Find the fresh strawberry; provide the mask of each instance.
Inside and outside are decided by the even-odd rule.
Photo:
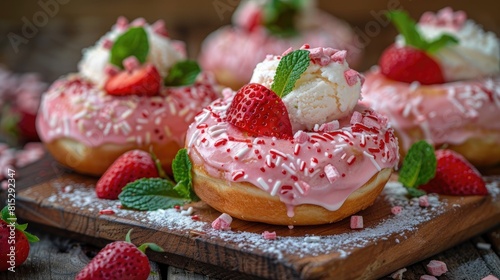
[[[97,197],[107,199],[117,199],[124,186],[129,183],[142,178],[150,178],[159,177],[159,172],[151,155],[145,151],[139,150],[133,150],[127,152],[122,155],[109,167],[96,184],[96,191]]]
[[[144,252],[149,247],[155,251],[161,252],[163,251],[158,245],[150,243],[146,243],[138,247],[130,242],[130,230],[125,241],[116,241],[107,245],[92,259],[90,263],[81,270],[74,279],[79,280],[89,279],[87,280],[112,279],[123,279],[138,280],[147,279],[150,273],[151,268],[147,257]]]
[[[236,94],[227,112],[227,121],[232,124],[250,133],[255,136],[266,136],[270,137],[274,136],[283,139],[290,139],[293,137],[291,125],[286,107],[280,98],[271,90],[262,85],[253,83],[243,86]]]
[[[105,89],[108,94],[121,96],[126,95],[132,95],[153,96],[159,93],[162,78],[155,66],[151,64],[147,64],[132,70],[125,70],[109,78],[105,85]]]
[[[487,195],[488,192],[485,186],[485,183],[479,172],[461,155],[451,150],[439,150],[435,151],[437,162],[436,176],[426,184],[419,187],[421,189],[429,193],[435,193],[447,195]]]
[[[380,70],[382,74],[391,79],[402,82],[410,83],[416,81],[424,85],[444,83],[445,82],[441,68],[435,60],[429,56],[426,52],[410,46],[400,47],[393,45],[384,51],[379,61]]]
[[[26,230],[27,224],[21,225],[17,224],[17,220],[14,215],[10,215],[7,205],[2,211],[2,217],[0,220],[0,271],[8,271],[6,270],[15,271],[14,268],[25,262],[29,254],[30,248],[29,241],[34,242],[38,241],[38,238],[24,231]],[[14,230],[14,235],[10,234]],[[15,250],[11,251],[14,246]]]

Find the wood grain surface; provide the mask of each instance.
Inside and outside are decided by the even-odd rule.
[[[291,253],[284,249],[280,257],[261,246],[255,246],[256,236],[264,231],[275,231],[280,238],[301,241],[306,236],[319,236],[322,240],[352,234],[348,219],[332,225],[290,228],[279,226],[273,226],[237,220],[233,222],[229,239],[212,231],[209,225],[220,213],[201,202],[192,204],[202,226],[194,229],[189,224],[190,217],[179,218],[179,222],[188,219],[187,226],[175,227],[148,220],[147,213],[128,210],[117,210],[116,215],[98,215],[102,208],[116,208],[117,202],[99,200],[92,196],[96,179],[68,173],[63,169],[54,169],[52,179],[46,175],[48,166],[56,166],[48,159],[32,167],[31,173],[37,182],[18,191],[16,214],[23,219],[87,236],[89,242],[100,240],[102,247],[102,240],[121,240],[129,228],[134,228],[132,239],[138,243],[154,241],[164,248],[168,253],[150,253],[150,258],[155,261],[190,270],[217,278],[228,278],[251,279],[255,278],[286,279],[371,279],[385,276],[396,270],[432,256],[499,224],[500,220],[500,203],[497,195],[482,197],[442,197],[439,214],[426,221],[420,222],[403,234],[396,231],[384,236],[374,234],[372,239],[368,234],[365,242],[355,241],[356,246],[342,245],[339,250]],[[365,228],[361,233],[380,228],[379,224],[391,219],[390,204],[383,194],[373,206],[361,212],[365,222]],[[71,186],[67,193],[62,192],[66,186]],[[245,241],[246,234],[254,236]],[[81,201],[86,201],[86,205],[81,207]],[[351,241],[348,237],[340,242]],[[235,239],[240,234],[242,239]]]

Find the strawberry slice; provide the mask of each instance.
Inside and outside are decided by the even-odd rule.
[[[109,167],[96,184],[96,189],[95,189],[97,197],[107,199],[117,199],[123,188],[127,184],[142,178],[150,178],[159,177],[158,171],[152,156],[147,152],[140,150],[133,150],[123,154]]]
[[[426,85],[444,83],[445,81],[441,68],[437,62],[424,51],[410,46],[400,47],[393,45],[384,51],[379,61],[380,70],[382,74],[391,79],[402,82],[410,83],[417,80],[420,84]]]
[[[286,107],[280,98],[271,90],[262,85],[253,83],[244,86],[237,92],[227,112],[227,121],[235,126],[248,132],[255,136],[261,136],[276,137],[282,139],[290,139],[293,137],[291,124]]]
[[[429,193],[436,193],[446,195],[487,195],[488,192],[485,186],[485,183],[479,172],[461,155],[451,150],[439,150],[435,151],[437,162],[436,176],[426,184],[419,187],[421,189]]]
[[[126,70],[122,71],[115,75],[109,78],[105,85],[105,89],[108,94],[121,96],[128,95],[153,96],[159,93],[161,82],[161,77],[155,66],[151,64],[147,64],[130,71]]]

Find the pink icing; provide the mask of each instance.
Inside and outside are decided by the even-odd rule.
[[[293,206],[304,204],[315,204],[332,211],[338,209],[349,195],[360,187],[381,169],[395,167],[399,158],[397,141],[393,134],[392,130],[382,125],[384,118],[363,106],[356,106],[355,110],[360,113],[361,121],[365,118],[377,120],[380,128],[366,126],[361,122],[350,125],[350,116],[339,120],[339,129],[331,132],[297,132],[294,139],[288,140],[265,137],[250,138],[242,131],[225,121],[227,108],[232,101],[232,96],[227,99],[215,101],[196,116],[187,133],[186,145],[193,164],[202,165],[212,177],[223,177],[226,181],[241,182],[249,182],[273,196],[278,196],[288,207],[288,215],[293,217]],[[332,181],[332,173],[329,168],[325,169],[328,165],[334,166],[340,176]],[[305,141],[304,134],[308,135],[309,139]]]
[[[479,137],[483,134],[482,130],[500,130],[500,123],[498,117],[500,110],[500,77],[493,77],[474,80],[454,82],[437,85],[422,86],[392,81],[386,78],[377,70],[366,75],[366,80],[362,89],[363,102],[370,106],[378,112],[387,116],[398,135],[403,145],[401,149],[408,150],[414,140],[410,137],[409,132],[413,129],[418,128],[422,130],[426,140],[436,145],[447,143],[460,144],[472,137]],[[447,94],[434,94],[434,91],[443,91]],[[500,143],[500,136],[496,141]]]
[[[347,55],[347,60],[351,65],[355,65],[360,62],[361,54],[361,49],[356,46],[357,37],[347,24],[340,20],[322,12],[318,12],[315,16],[317,23],[302,31],[300,35],[292,38],[284,38],[271,36],[262,28],[250,32],[229,26],[225,26],[213,33],[204,41],[200,55],[200,63],[205,70],[217,72],[223,72],[234,77],[235,80],[242,85],[248,82],[251,77],[256,64],[264,60],[268,54],[278,54],[289,48],[296,49],[300,48],[303,44],[308,43],[311,47],[326,46],[337,49],[347,50],[347,52],[337,54],[336,59],[345,59]]]
[[[167,143],[173,141],[182,146],[187,128],[196,114],[218,96],[213,81],[209,76],[202,74],[194,85],[182,87],[169,87],[164,89],[159,96],[150,97],[133,95],[124,97],[108,95],[90,82],[75,74],[63,78],[55,82],[44,95],[37,119],[37,128],[41,139],[45,142],[50,142],[56,139],[65,137],[73,139],[91,147],[95,147],[108,143],[122,144],[129,143],[135,143],[140,146],[152,143]]]

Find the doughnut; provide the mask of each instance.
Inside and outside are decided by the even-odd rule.
[[[436,13],[427,12],[423,14],[417,26],[421,36],[428,38],[434,38],[444,33],[457,37],[458,43],[445,46],[430,55],[441,68],[444,82],[423,85],[417,81],[408,83],[392,79],[384,74],[382,66],[375,66],[365,74],[366,79],[362,88],[363,102],[388,118],[399,140],[403,156],[412,144],[423,139],[437,147],[444,147],[457,151],[477,167],[485,167],[500,163],[500,125],[498,118],[500,111],[500,55],[499,40],[493,33],[483,31],[481,27],[467,18],[465,13],[461,11],[454,12],[448,7]],[[399,36],[396,41],[396,45],[405,46]]]
[[[325,48],[310,49],[304,46],[310,53],[311,63],[288,95],[281,99],[286,106],[293,130],[293,137],[285,138],[250,133],[228,121],[228,112],[235,98],[244,88],[236,93],[227,88],[223,92],[224,97],[213,102],[197,115],[187,131],[186,145],[193,167],[193,184],[196,194],[209,205],[219,211],[243,220],[282,225],[314,225],[336,222],[372,205],[384,187],[399,159],[398,142],[384,117],[358,102],[362,78],[358,73],[349,68],[346,60],[337,58],[346,52]],[[268,86],[282,56],[270,56],[256,67],[251,82]],[[290,110],[293,106],[301,109],[301,105],[308,107],[312,114]],[[339,104],[332,100],[340,101],[344,104]],[[323,118],[318,121],[315,117]]]
[[[64,76],[55,82],[43,95],[36,122],[38,133],[51,155],[60,163],[80,173],[99,176],[124,152],[135,149],[140,149],[153,152],[157,157],[166,171],[171,173],[171,163],[178,150],[183,147],[186,130],[196,114],[218,96],[217,86],[209,73],[200,73],[193,84],[182,86],[161,86],[158,93],[150,96],[133,94],[121,96],[109,94],[104,87],[108,76],[113,76],[109,73],[109,44],[131,26],[144,26],[151,40],[148,61],[153,65],[158,64],[157,70],[163,78],[175,62],[185,59],[182,49],[175,50],[183,45],[168,38],[161,22],[150,26],[139,20],[129,24],[121,17],[113,30],[102,38],[94,47],[87,50],[83,59],[80,63],[80,71]]]
[[[355,34],[349,25],[343,21],[316,8],[315,1],[303,1],[304,5],[299,12],[295,22],[297,33],[292,36],[280,36],[272,34],[258,19],[262,20],[265,1],[246,0],[240,3],[232,18],[232,25],[224,26],[210,34],[203,42],[200,52],[199,60],[203,68],[214,73],[218,82],[222,85],[230,87],[236,90],[248,82],[257,63],[263,60],[267,54],[280,53],[289,47],[298,48],[306,43],[312,46],[329,46],[333,48],[348,50],[349,55],[347,59],[352,66],[361,63],[362,49]]]

